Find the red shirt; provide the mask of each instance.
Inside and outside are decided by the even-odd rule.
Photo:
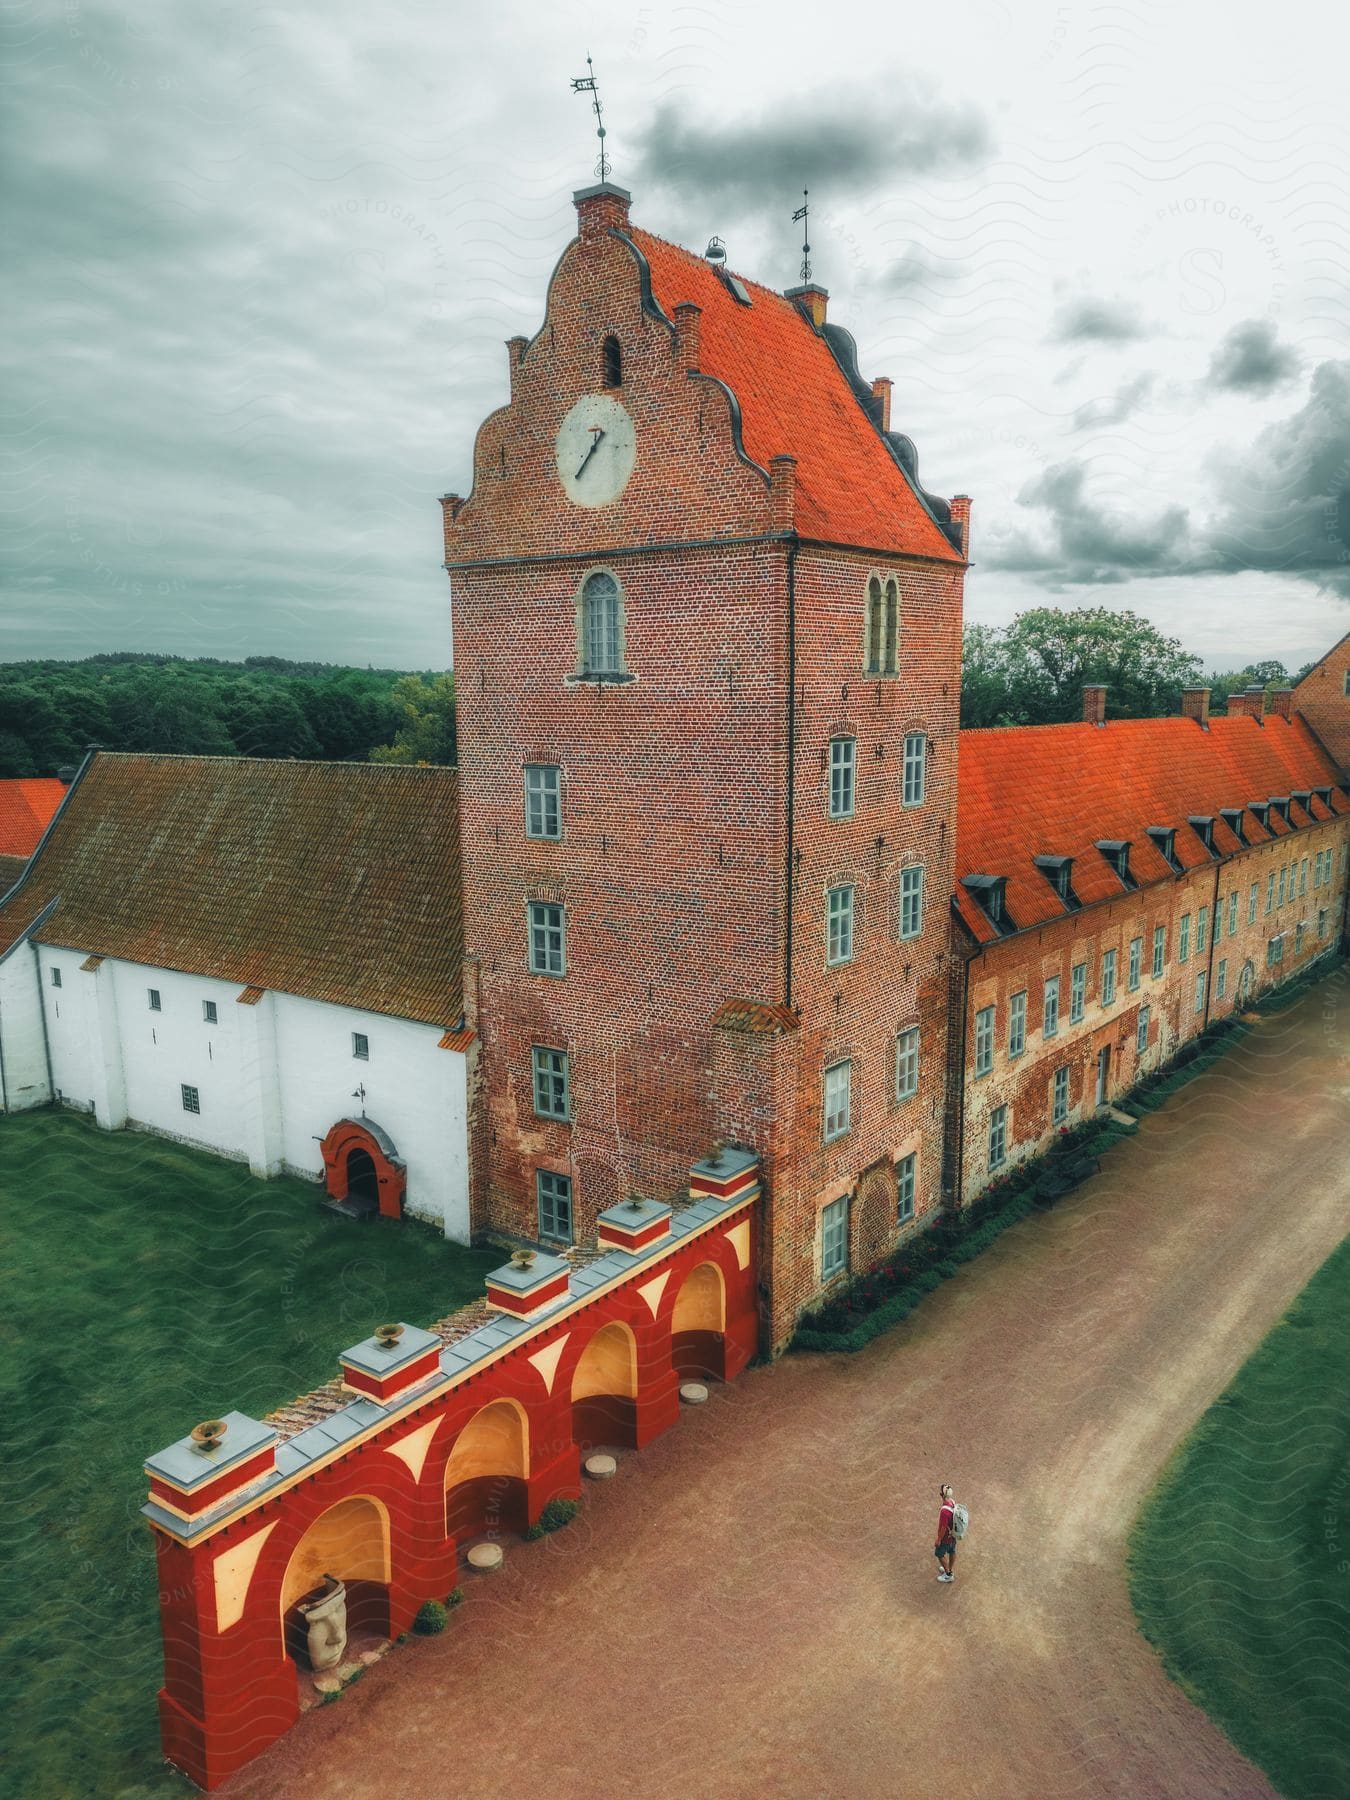
[[[953,1500],[945,1500],[940,1511],[936,1543],[940,1543],[953,1536],[953,1525],[955,1504]]]

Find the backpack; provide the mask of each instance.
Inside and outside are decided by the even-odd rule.
[[[952,1525],[953,1534],[957,1540],[964,1539],[969,1527],[969,1512],[965,1505],[959,1503],[953,1508]]]

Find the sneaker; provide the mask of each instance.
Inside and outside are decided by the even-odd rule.
[[[944,1572],[940,1572],[937,1576],[937,1580],[942,1583],[950,1583],[954,1578],[953,1576]]]

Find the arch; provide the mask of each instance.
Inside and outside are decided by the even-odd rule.
[[[351,1194],[352,1177],[363,1168],[372,1164],[380,1216],[401,1219],[406,1192],[407,1170],[391,1137],[374,1121],[345,1118],[333,1125],[320,1144],[325,1190],[341,1209],[359,1213],[360,1207],[346,1205]],[[352,1152],[358,1152],[357,1169],[351,1167]],[[362,1160],[368,1156],[369,1165]]]
[[[338,1577],[346,1586],[348,1634],[369,1633],[389,1636],[389,1586],[391,1579],[390,1525],[386,1505],[369,1495],[354,1495],[335,1503],[313,1520],[292,1550],[281,1581],[280,1622],[285,1652],[308,1668],[307,1625],[298,1605],[307,1596],[322,1590],[326,1575]]]
[[[636,1448],[637,1347],[633,1331],[624,1321],[614,1320],[600,1328],[586,1344],[576,1364],[571,1385],[574,1442],[584,1450],[605,1444]]]
[[[1237,992],[1237,999],[1239,1003],[1246,1003],[1250,998],[1253,990],[1255,979],[1255,964],[1249,959],[1244,964],[1240,973]]]
[[[525,1530],[526,1488],[529,1471],[529,1421],[522,1405],[505,1397],[482,1406],[458,1432],[445,1466],[443,1481],[447,1537],[468,1537],[501,1524],[513,1530]]]
[[[866,672],[878,674],[882,672],[883,624],[882,590],[880,580],[874,576],[869,579],[867,590],[866,625]]]
[[[882,666],[882,673],[896,674],[898,666],[898,588],[895,579],[888,579],[885,584],[885,615]]]
[[[672,1363],[680,1379],[725,1378],[725,1353],[726,1293],[724,1271],[715,1263],[710,1261],[696,1265],[685,1278],[676,1297],[672,1315]]]
[[[617,577],[608,569],[596,569],[587,575],[581,586],[578,609],[578,671],[581,676],[591,678],[625,673],[625,623],[623,593]]]
[[[618,388],[623,384],[622,351],[618,338],[611,333],[604,338],[602,347],[603,367],[603,385],[607,388]]]

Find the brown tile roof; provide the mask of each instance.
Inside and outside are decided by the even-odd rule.
[[[0,906],[0,954],[51,908],[33,932],[38,941],[448,1027],[462,1017],[460,881],[456,773],[450,768],[100,753],[88,764],[25,879]]]
[[[775,1035],[796,1031],[799,1023],[797,1016],[785,1006],[741,999],[728,999],[719,1008],[713,1019],[714,1028],[766,1035]]]
[[[0,854],[0,899],[10,889],[23,873],[27,865],[28,857],[21,855],[8,855]]]
[[[959,746],[956,898],[959,915],[982,943],[999,934],[960,882],[968,873],[1007,877],[1006,908],[1014,929],[1025,929],[1064,916],[1067,909],[1033,859],[1039,855],[1073,857],[1072,888],[1082,905],[1117,897],[1125,890],[1097,847],[1098,841],[1130,841],[1130,870],[1141,886],[1174,873],[1146,833],[1149,826],[1175,827],[1175,856],[1188,869],[1211,861],[1187,818],[1213,816],[1215,850],[1226,856],[1240,848],[1219,810],[1332,785],[1334,813],[1350,812],[1333,764],[1304,721],[1268,717],[1263,724],[1251,718],[1211,719],[1208,731],[1190,719],[1176,718],[962,731]],[[1248,811],[1242,820],[1249,844],[1261,844],[1292,833],[1274,811],[1267,830]],[[1307,826],[1310,817],[1295,804],[1291,813],[1297,825]],[[1320,800],[1310,801],[1313,818],[1330,816]]]

